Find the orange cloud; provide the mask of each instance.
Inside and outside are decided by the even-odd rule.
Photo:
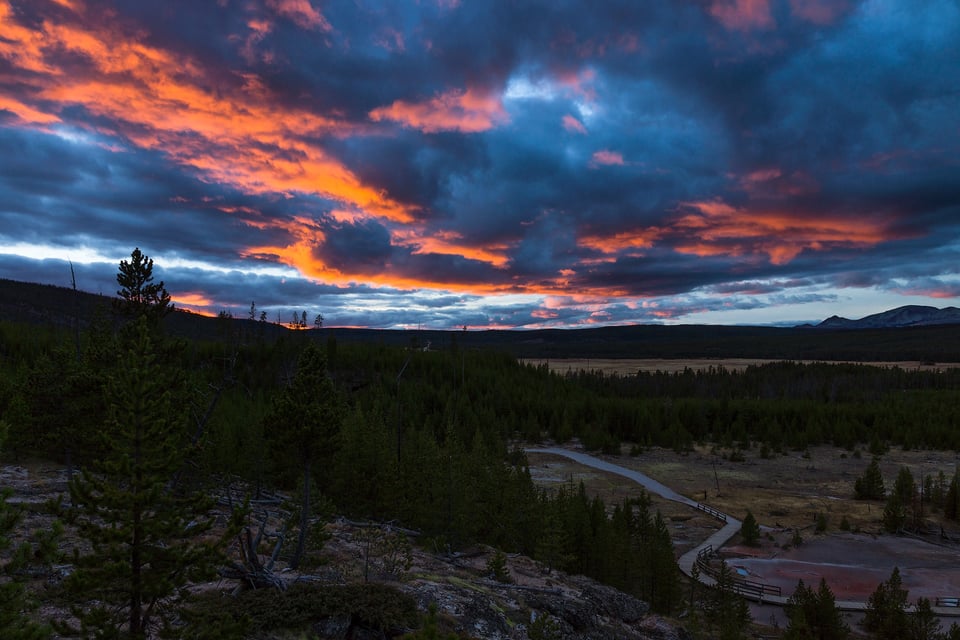
[[[31,125],[47,125],[61,121],[58,116],[35,109],[9,96],[0,95],[0,110],[4,110],[16,115],[19,120],[24,124]]]
[[[446,281],[439,272],[434,279],[421,279],[406,277],[392,270],[389,265],[381,271],[360,274],[344,272],[325,263],[316,250],[325,240],[325,235],[316,222],[305,218],[296,218],[292,220],[273,220],[251,221],[247,223],[260,228],[272,228],[285,230],[291,237],[291,243],[283,245],[252,246],[240,251],[242,257],[281,263],[295,269],[305,277],[317,279],[336,286],[348,286],[356,283],[360,277],[365,284],[412,289],[435,287],[455,291],[473,293],[493,293],[503,290],[493,285],[476,285]],[[444,243],[440,239],[434,247],[439,247]]]
[[[119,135],[142,148],[159,150],[181,164],[200,169],[205,179],[226,183],[249,193],[302,193],[323,196],[358,210],[397,221],[412,221],[413,210],[392,200],[383,190],[367,184],[318,145],[304,141],[304,136],[345,135],[358,129],[338,119],[295,107],[285,107],[255,76],[236,76],[232,79],[212,78],[197,62],[185,56],[141,43],[142,34],[127,34],[107,22],[88,27],[46,22],[36,31],[16,24],[9,3],[0,1],[0,55],[19,69],[33,72],[21,80],[31,91],[14,97],[0,93],[0,107],[17,115],[25,124],[37,126],[58,121],[64,108],[79,106],[114,127],[100,124],[102,134]],[[70,73],[65,73],[56,62],[66,53],[72,56]],[[286,2],[276,6],[290,11],[298,4]],[[32,96],[26,103],[22,95]]]
[[[488,130],[509,119],[499,97],[484,91],[470,88],[466,90],[452,90],[437,96],[425,102],[415,103],[399,100],[386,107],[379,107],[368,114],[373,121],[392,121],[429,133],[454,130],[466,133],[474,133]]]
[[[618,152],[607,150],[601,150],[593,153],[591,163],[593,165],[617,165],[621,166],[625,164],[622,154]]]
[[[709,13],[729,30],[748,31],[754,29],[768,29],[776,26],[770,11],[768,0],[713,0],[709,8]]]
[[[552,311],[544,309],[534,309],[531,313],[532,317],[540,319],[554,319],[559,317],[559,313]]]
[[[562,119],[562,123],[565,130],[572,133],[587,134],[587,130],[583,124],[576,118],[569,114],[565,114]]]
[[[45,61],[43,51],[49,44],[42,32],[16,24],[10,3],[3,0],[0,4],[0,57],[7,59],[17,68],[40,74],[48,74],[59,75],[61,71]]]
[[[884,222],[875,217],[855,220],[811,214],[807,212],[786,212],[737,208],[718,200],[681,204],[690,212],[677,218],[669,228],[674,233],[678,232],[695,239],[684,242],[674,248],[679,252],[703,256],[720,255],[739,256],[743,255],[766,254],[772,264],[787,264],[804,250],[821,250],[827,246],[842,247],[867,247],[899,237],[888,229]]]
[[[570,296],[571,280],[577,274],[571,269],[562,269],[557,277],[530,282],[511,280],[480,282],[473,281],[459,282],[450,273],[438,272],[428,277],[409,277],[396,270],[388,262],[383,269],[361,273],[348,273],[325,263],[317,249],[325,239],[323,232],[314,221],[302,218],[291,220],[244,220],[248,224],[261,228],[283,229],[291,236],[290,242],[283,245],[251,246],[241,251],[241,257],[263,260],[283,264],[296,270],[305,277],[316,279],[335,286],[349,286],[361,281],[369,285],[412,290],[430,288],[475,295],[516,294],[555,294],[553,303],[549,297],[542,308],[561,308],[571,303],[601,310],[609,296],[623,296],[631,293],[621,287],[578,288],[579,294]],[[393,243],[415,248],[414,255],[430,253],[448,255],[457,255],[489,264],[494,268],[507,267],[506,247],[473,247],[462,244],[458,234],[443,233],[425,240],[408,229],[393,233]],[[234,210],[238,216],[248,212]],[[554,302],[563,299],[567,304]]]
[[[267,5],[279,14],[291,20],[298,26],[304,29],[330,32],[333,28],[320,12],[315,9],[308,0],[268,0]]]
[[[620,232],[610,235],[585,235],[579,239],[578,244],[607,254],[617,253],[625,250],[650,248],[662,234],[660,230],[649,228]]]
[[[67,9],[71,10],[75,12],[80,12],[85,10],[85,4],[80,0],[53,0],[51,1]]]
[[[171,294],[171,300],[178,309],[190,311],[199,315],[210,317],[217,316],[211,309],[215,306],[215,301],[198,292],[183,292],[185,293]]]
[[[433,254],[461,256],[465,258],[487,263],[496,268],[505,268],[508,263],[507,251],[509,246],[505,245],[480,247],[464,243],[462,234],[450,231],[436,233],[431,236],[426,236],[423,229],[402,229],[393,232],[392,237],[394,244],[413,248],[413,254]]]

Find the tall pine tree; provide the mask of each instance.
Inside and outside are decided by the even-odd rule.
[[[713,637],[723,640],[739,640],[745,637],[747,629],[751,621],[749,610],[745,600],[735,592],[735,575],[733,571],[725,561],[721,560],[720,566],[715,578],[715,583],[704,605],[706,619]]]
[[[293,460],[298,463],[302,476],[299,535],[296,548],[290,563],[291,568],[297,569],[304,553],[312,514],[311,487],[314,481],[315,468],[329,471],[337,448],[342,419],[342,410],[338,394],[328,373],[325,354],[311,341],[305,346],[298,359],[297,370],[291,383],[275,397],[270,415],[267,420],[277,460]],[[321,476],[321,486],[325,486],[327,478]]]
[[[908,600],[908,590],[903,588],[902,581],[898,567],[894,567],[890,577],[887,581],[880,583],[876,589],[869,597],[862,624],[865,629],[873,633],[879,640],[899,640],[908,637],[909,621],[907,610]]]
[[[162,281],[155,283],[153,276],[154,261],[136,247],[131,254],[131,261],[121,260],[116,278],[120,288],[117,292],[119,299],[115,301],[115,308],[119,314],[133,320],[145,315],[153,326],[157,327],[160,321],[173,310],[171,298]]]
[[[91,545],[91,552],[76,559],[77,570],[69,577],[68,586],[80,600],[71,613],[80,621],[80,634],[87,638],[152,638],[161,628],[176,633],[169,625],[177,604],[185,595],[184,587],[192,580],[211,577],[219,557],[218,540],[200,540],[213,523],[208,514],[212,501],[199,494],[177,495],[169,490],[171,478],[183,463],[186,438],[185,413],[176,393],[183,377],[158,365],[147,319],[139,319],[135,339],[129,345],[107,387],[108,419],[101,432],[103,455],[71,480],[69,490],[78,534]]]
[[[843,620],[842,615],[836,604],[834,595],[824,579],[821,579],[820,585],[817,591],[805,586],[801,579],[794,593],[788,600],[785,610],[788,620],[788,626],[784,635],[784,640],[844,640],[850,636],[850,629]]]

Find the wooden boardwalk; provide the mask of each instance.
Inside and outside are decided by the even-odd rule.
[[[529,452],[550,454],[565,457],[580,464],[628,478],[636,482],[649,491],[669,500],[681,503],[709,514],[725,524],[702,543],[681,556],[677,561],[680,569],[687,577],[692,577],[693,566],[701,555],[719,549],[738,533],[742,525],[740,520],[680,494],[640,472],[620,466],[584,453],[561,448],[529,448]],[[790,597],[769,592],[762,584],[744,580],[737,592],[745,598],[766,604],[785,605]],[[938,598],[931,610],[939,617],[960,617],[960,598]],[[866,601],[841,601],[837,600],[836,605],[841,611],[862,612],[866,610]],[[699,582],[713,587],[716,583],[709,572],[703,571],[699,572]]]

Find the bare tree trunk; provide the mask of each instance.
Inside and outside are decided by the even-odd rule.
[[[300,528],[296,550],[291,560],[290,565],[291,569],[297,569],[305,550],[306,540],[309,526],[310,508],[310,482],[311,478],[310,467],[310,462],[309,458],[304,461],[304,478],[303,499],[301,507],[300,522]]]

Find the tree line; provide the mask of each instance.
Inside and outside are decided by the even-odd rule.
[[[311,561],[319,516],[333,509],[347,516],[397,522],[422,532],[421,543],[436,550],[459,549],[476,542],[533,556],[550,568],[587,574],[649,601],[655,610],[670,613],[685,605],[667,527],[646,496],[609,506],[574,484],[546,492],[533,484],[522,444],[549,438],[561,443],[577,436],[588,448],[619,452],[621,444],[686,448],[696,441],[713,441],[737,449],[762,444],[771,452],[823,443],[955,447],[959,371],[935,373],[854,365],[775,363],[735,372],[722,369],[613,376],[583,371],[560,376],[543,367],[519,364],[509,353],[465,347],[453,333],[443,349],[338,340],[336,329],[293,331],[277,338],[221,313],[217,340],[190,340],[166,335],[163,326],[171,305],[163,284],[152,281],[152,260],[137,250],[119,267],[117,303],[86,320],[84,331],[39,330],[14,323],[0,323],[0,401],[8,456],[40,455],[66,463],[71,474],[69,507],[61,518],[85,536],[94,552],[77,558],[75,619],[88,629],[123,627],[135,638],[161,627],[174,634],[178,608],[167,602],[184,582],[204,576],[220,559],[216,540],[196,547],[194,540],[210,527],[205,515],[211,487],[227,478],[240,480],[252,493],[277,487],[296,496],[285,559],[293,566]],[[942,509],[957,511],[950,483],[931,480],[943,493]],[[100,605],[122,595],[124,621]],[[117,572],[135,566],[164,567],[164,572]],[[716,606],[716,616],[731,615],[726,605]]]
[[[439,551],[456,550],[478,542],[540,558],[550,568],[587,574],[649,600],[656,611],[675,611],[678,572],[666,527],[645,498],[609,507],[573,485],[549,493],[534,486],[523,450],[512,442],[512,428],[504,418],[514,400],[497,399],[500,386],[535,379],[547,385],[559,382],[541,372],[524,369],[502,354],[449,350],[442,353],[377,345],[338,345],[333,331],[319,340],[302,331],[272,342],[222,316],[220,340],[204,343],[165,336],[162,321],[171,309],[164,284],[152,282],[152,260],[137,250],[119,266],[117,303],[90,320],[85,330],[41,341],[19,326],[4,325],[0,393],[6,456],[42,455],[69,465],[69,492],[55,512],[80,541],[70,562],[74,569],[62,586],[71,608],[69,618],[48,621],[59,633],[92,637],[193,636],[185,585],[211,577],[224,562],[224,541],[237,533],[244,516],[243,507],[214,536],[210,494],[224,480],[248,486],[250,498],[267,489],[282,489],[295,496],[283,558],[293,567],[316,561],[324,512],[397,523],[420,531],[422,544]],[[0,629],[29,629],[30,638],[49,637],[51,628],[30,618],[25,579],[14,562],[5,563],[11,577],[0,594]],[[0,529],[2,543],[17,526],[16,513],[12,515]]]

